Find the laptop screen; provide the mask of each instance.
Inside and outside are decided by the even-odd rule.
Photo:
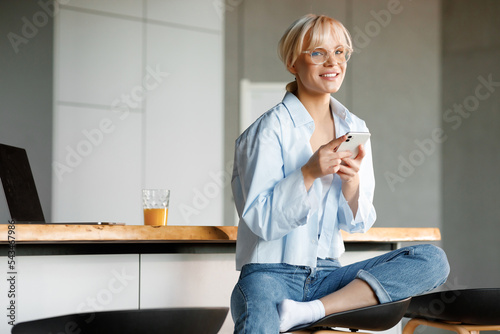
[[[27,155],[24,149],[6,145],[0,143],[0,176],[6,200],[10,213],[10,217],[17,222],[22,223],[44,223],[45,220]]]

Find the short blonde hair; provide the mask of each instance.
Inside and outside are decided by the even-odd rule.
[[[346,45],[352,49],[352,42],[351,37],[347,29],[339,21],[324,15],[307,14],[294,22],[285,32],[279,42],[278,49],[279,56],[287,68],[293,66],[295,62],[304,49],[312,49],[321,45],[328,36],[332,36],[340,41],[345,41]],[[295,81],[287,84],[287,91],[293,92],[297,90],[297,85]],[[307,41],[309,45],[304,45]]]

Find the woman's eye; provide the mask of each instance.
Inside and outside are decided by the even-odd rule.
[[[326,51],[321,49],[322,50],[315,50],[312,52],[312,56],[324,56],[328,53]]]

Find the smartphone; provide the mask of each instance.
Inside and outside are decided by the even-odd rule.
[[[341,143],[337,150],[337,152],[348,151],[350,151],[352,154],[351,158],[353,159],[357,157],[358,153],[358,149],[359,145],[364,145],[370,137],[372,135],[368,132],[350,132],[346,134],[347,138],[345,142]]]

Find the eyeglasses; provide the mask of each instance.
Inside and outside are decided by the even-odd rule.
[[[323,48],[319,47],[316,48],[311,51],[303,51],[302,53],[310,54],[312,62],[315,64],[324,64],[329,58],[332,54],[334,61],[340,64],[347,62],[349,60],[353,50],[346,46],[340,46],[333,50],[334,51],[329,51]]]

